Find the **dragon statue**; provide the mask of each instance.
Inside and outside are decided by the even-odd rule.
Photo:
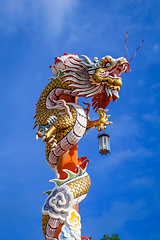
[[[55,173],[55,179],[49,180],[57,185],[54,188],[45,192],[48,196],[42,209],[42,227],[45,239],[47,240],[60,239],[58,240],[66,239],[70,240],[91,239],[86,237],[81,237],[81,226],[80,217],[77,204],[85,198],[90,187],[90,178],[86,171],[89,160],[85,157],[78,158],[77,147],[78,142],[89,129],[97,127],[98,132],[104,129],[107,125],[113,123],[107,120],[111,116],[107,114],[105,109],[111,100],[116,101],[119,97],[118,93],[122,85],[121,74],[124,72],[130,71],[129,62],[123,57],[115,59],[108,55],[99,60],[96,56],[92,62],[87,56],[83,55],[79,58],[77,54],[68,54],[64,53],[61,57],[56,57],[54,64],[50,66],[51,71],[57,77],[49,77],[50,81],[41,94],[36,106],[36,110],[34,128],[38,125],[38,130],[36,134],[37,140],[39,136],[42,141],[46,143],[45,152],[47,162],[50,167]],[[83,103],[88,107],[84,108],[77,104],[78,97],[83,97],[87,98],[92,97],[92,106],[99,115],[99,119],[91,121],[89,117],[90,107],[90,103]]]

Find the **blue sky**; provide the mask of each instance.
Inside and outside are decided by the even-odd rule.
[[[86,156],[91,160],[88,167],[88,172],[91,178],[92,184],[87,197],[80,205],[80,212],[82,219],[82,235],[92,236],[96,240],[100,239],[105,234],[119,233],[121,240],[160,240],[159,224],[160,218],[160,176],[159,172],[160,162],[160,143],[159,139],[160,115],[159,110],[160,64],[159,60],[160,50],[160,2],[156,0],[124,0],[120,1],[112,0],[57,0],[34,1],[28,0],[0,0],[0,59],[1,98],[0,110],[1,114],[0,171],[0,239],[11,240],[44,240],[41,228],[41,209],[46,198],[42,193],[46,190],[51,189],[55,184],[47,182],[55,176],[46,163],[44,152],[44,143],[35,140],[35,131],[31,129],[34,122],[35,105],[43,88],[48,84],[48,78],[53,75],[48,66],[54,63],[54,57],[61,56],[64,52],[81,55],[85,53],[91,60],[96,56],[100,58],[106,55],[110,55],[115,58],[126,55],[124,44],[126,30],[130,33],[126,44],[129,51],[127,59],[132,58],[135,50],[143,39],[145,40],[137,55],[130,63],[131,72],[122,75],[123,85],[119,93],[120,97],[116,103],[111,102],[108,107],[111,120],[114,124],[107,127],[107,132],[110,136],[111,142],[111,155],[101,156],[98,152],[98,132],[92,129],[79,143],[79,157]],[[91,117],[96,119],[96,115],[92,110]]]

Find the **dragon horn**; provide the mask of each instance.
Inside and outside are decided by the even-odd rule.
[[[92,64],[92,61],[89,59],[90,58],[85,55],[81,55],[81,57],[85,58],[89,64]]]

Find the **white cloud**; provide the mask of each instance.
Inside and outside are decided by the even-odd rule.
[[[113,139],[114,137],[116,141],[118,141],[123,138],[123,140],[133,138],[133,136],[137,136],[142,137],[142,129],[140,132],[140,127],[137,122],[137,119],[129,114],[128,115],[124,114],[124,115],[119,116],[115,119],[113,119],[113,123],[114,123],[110,129],[112,137]]]
[[[151,153],[148,149],[141,147],[136,150],[136,151],[129,149],[125,151],[119,152],[115,154],[113,154],[113,162],[114,160],[116,164],[116,162],[118,163],[126,160],[130,160],[136,157],[136,158],[138,162],[140,158],[141,159],[145,157],[150,157],[152,155],[152,151]],[[135,159],[134,160],[135,162]]]
[[[158,94],[159,92],[160,82],[157,82],[150,87],[150,88],[153,92],[154,94],[156,89],[157,91],[158,89]]]
[[[145,219],[145,218],[148,214],[149,209],[147,209],[145,201],[142,199],[140,199],[134,202],[121,202],[117,201],[113,202],[111,207],[108,211],[104,210],[103,210],[102,214],[98,218],[97,215],[95,220],[91,214],[91,217],[86,219],[86,223],[88,227],[91,226],[91,228],[90,232],[92,232],[93,236],[97,236],[97,234],[101,234],[102,237],[104,233],[104,228],[108,234],[119,232],[123,227],[124,229],[125,225],[128,221],[135,220],[140,220]],[[97,226],[99,226],[98,233],[96,232],[97,230]]]
[[[46,31],[49,32],[54,33],[55,36],[59,34],[63,28],[64,22],[72,16],[72,12],[74,8],[77,4],[79,0],[57,0],[59,1],[53,0],[47,0],[45,1],[41,0],[37,1],[33,1],[21,0],[22,1],[14,0],[8,1],[1,1],[0,6],[0,27],[6,35],[22,30],[28,31],[33,30],[39,30],[39,32],[43,32],[44,35],[47,34]]]
[[[54,34],[55,35],[59,34],[63,29],[64,22],[67,21],[69,25],[70,18],[71,18],[73,13],[73,9],[75,8],[78,3],[78,0],[73,0],[75,1],[69,0],[62,0],[54,1],[48,0],[46,1],[41,1],[41,12],[43,8],[43,12],[46,23],[46,27],[48,27],[48,30]]]
[[[144,177],[134,178],[132,179],[131,186],[132,187],[136,188],[139,187],[151,188],[153,186],[154,182],[155,181],[151,178],[146,176],[142,176]]]
[[[155,51],[159,50],[159,44],[158,43],[154,45],[153,46],[153,51]]]
[[[140,199],[136,201],[132,203],[133,202],[114,202],[112,205],[112,206],[108,212],[104,212],[104,217],[108,219],[115,219],[116,217],[117,221],[116,222],[117,226],[119,226],[125,223],[126,221],[131,220],[137,220],[144,219],[146,214],[144,214],[144,208],[146,204],[145,203],[143,199]],[[142,213],[143,211],[143,215]]]
[[[153,111],[155,112],[144,114],[143,114],[141,118],[144,120],[153,124],[156,126],[160,124],[160,116],[157,111]]]
[[[116,169],[117,169],[120,167],[125,167],[125,163],[123,162],[130,162],[134,161],[134,163],[138,163],[137,162],[142,164],[142,163],[147,160],[145,159],[152,156],[153,158],[153,153],[148,149],[143,147],[139,148],[137,146],[138,150],[128,149],[124,151],[118,151],[113,153],[112,152],[110,156],[103,156],[103,161],[99,161],[98,165],[91,165],[90,167],[93,173],[97,174],[97,171],[100,177],[106,179],[106,170],[108,175],[109,174]],[[138,181],[137,179],[137,183],[138,185]],[[93,158],[92,160],[94,160]]]

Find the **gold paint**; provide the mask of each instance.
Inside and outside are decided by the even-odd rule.
[[[118,64],[117,62],[116,68],[121,65],[125,63],[128,65],[128,61],[124,60],[120,61]]]
[[[43,213],[41,221],[42,223],[42,230],[45,238],[46,240],[46,230],[47,224],[49,220],[50,216],[49,218],[49,215],[44,215]]]
[[[97,126],[97,130],[100,131],[102,130],[100,129],[104,126],[106,126],[113,123],[111,122],[109,122],[108,119],[110,116],[111,115],[106,115],[105,111],[101,110],[97,110],[97,112],[99,115],[99,119],[97,120],[90,121],[88,118],[87,123],[87,128],[91,128],[92,127]]]
[[[68,222],[70,226],[71,224],[72,228],[74,228],[76,230],[80,229],[81,228],[80,219],[80,215],[76,212],[74,211],[76,210],[72,210],[71,214],[70,212],[70,217],[68,217]]]
[[[41,139],[44,135],[45,136],[47,137],[42,141],[46,142],[46,145],[45,152],[47,160],[48,160],[48,156],[50,151],[52,147],[53,142],[57,143],[59,141],[71,131],[73,126],[74,126],[75,121],[77,116],[76,111],[73,106],[69,106],[71,114],[72,114],[72,118],[71,119],[67,116],[69,115],[58,115],[56,112],[57,109],[54,109],[54,114],[51,114],[56,116],[57,114],[58,119],[53,122],[53,123],[50,127],[48,131],[44,134],[40,133],[42,132],[37,132],[37,134]],[[53,139],[50,143],[49,141],[52,137]],[[58,111],[59,113],[59,110]]]
[[[112,59],[106,58],[104,59],[102,59],[101,64],[102,67],[105,68],[105,65],[108,61],[111,65],[109,68],[112,66],[113,66],[113,63]]]
[[[51,81],[44,89],[41,94],[39,99],[37,103],[36,112],[36,119],[39,124],[44,125],[48,124],[47,121],[48,118],[52,115],[59,116],[58,112],[59,113],[61,110],[53,109],[47,109],[46,106],[46,99],[48,95],[53,89],[58,88],[62,88],[70,90],[72,90],[73,92],[74,88],[72,87],[68,87],[69,84],[71,84],[71,82],[64,83],[65,78],[63,79],[59,77]]]
[[[47,132],[48,133],[43,134],[45,135],[47,139],[51,137],[53,133],[56,129],[57,128],[53,125],[51,125],[51,126]]]
[[[99,85],[101,82],[101,84],[105,84],[111,88],[120,90],[121,85],[122,87],[122,82],[121,78],[112,78],[108,76],[106,77],[101,77],[100,75],[103,70],[104,72],[104,69],[103,68],[99,68],[98,70],[97,68],[95,74],[88,76],[90,77],[89,80],[91,83],[91,84],[95,85]]]
[[[53,123],[45,134],[47,138],[43,140],[47,143],[46,144],[45,152],[47,160],[48,162],[48,156],[50,151],[52,147],[53,142],[56,142],[55,143],[59,141],[71,131],[74,124],[76,120],[76,113],[75,109],[71,106],[69,106],[70,111],[72,115],[72,119],[69,119],[68,115],[63,115],[59,114],[64,110],[56,109],[47,109],[46,106],[46,99],[48,95],[52,90],[56,88],[60,88],[67,89],[72,91],[76,89],[73,87],[69,87],[70,83],[72,82],[68,82],[64,83],[64,80],[68,78],[67,77],[62,79],[61,77],[57,77],[49,82],[49,83],[43,90],[37,103],[36,112],[36,119],[39,124],[44,126],[48,124],[47,119],[52,115],[56,116],[58,119]],[[102,71],[109,68],[99,68],[98,70],[97,68],[95,74],[91,75],[89,75],[89,81],[94,85],[98,85],[102,84],[105,85],[105,84],[111,88],[119,91],[121,86],[122,86],[122,82],[121,78],[116,79],[108,77],[105,78],[101,77],[101,71]],[[103,116],[99,120],[95,121],[88,121],[87,127],[98,126],[99,126],[98,129],[100,129],[100,126],[111,124],[108,122],[107,118]],[[106,62],[110,62],[113,67],[113,63],[112,59],[106,58],[101,60],[101,65],[104,67]],[[117,64],[116,68],[120,65],[125,63],[128,64],[128,63],[125,59]],[[39,137],[43,137],[42,133],[37,133]],[[49,141],[53,136],[54,140],[49,143],[48,144]]]
[[[74,180],[71,182],[67,184],[70,188],[72,193],[73,193],[74,198],[76,198],[87,193],[89,191],[91,183],[89,175],[85,176],[87,177],[80,178],[76,180]],[[47,224],[49,220],[49,215],[46,215],[42,214],[42,221],[41,219],[42,224],[42,228],[45,239],[46,239],[46,230]]]
[[[73,181],[67,184],[70,188],[72,193],[73,193],[74,198],[76,198],[87,193],[89,191],[91,183],[89,175],[87,175],[87,176]]]

